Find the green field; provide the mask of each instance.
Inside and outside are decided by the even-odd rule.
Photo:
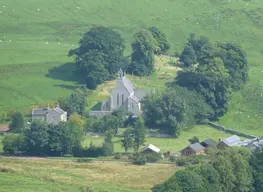
[[[87,187],[92,187],[95,191],[114,192],[150,192],[151,187],[164,181],[175,172],[177,168],[172,165],[137,166],[133,165],[129,165],[111,162],[104,163],[100,162],[86,163],[76,163],[71,161],[55,160],[42,160],[38,159],[16,160],[8,159],[4,158],[0,158],[0,192],[36,192],[34,191],[43,192],[88,192]]]
[[[152,144],[156,146],[161,149],[161,152],[173,151],[174,152],[178,151],[184,148],[188,145],[189,145],[188,139],[192,138],[192,137],[196,136],[198,137],[200,141],[202,141],[209,138],[213,139],[217,141],[221,138],[226,138],[231,135],[226,134],[208,126],[202,125],[198,126],[195,126],[194,128],[187,130],[182,131],[180,136],[179,139],[171,138],[147,138],[145,145],[146,144]],[[89,146],[91,140],[94,145],[100,145],[103,141],[104,137],[85,137],[85,140],[83,144],[85,146]],[[121,143],[115,143],[114,148],[115,152],[124,152],[124,150],[121,146]],[[122,138],[115,137],[114,140],[117,141],[121,139]]]
[[[169,0],[154,0],[150,1],[144,0],[105,0],[101,1],[89,0],[70,0],[66,2],[61,0],[54,1],[50,0],[11,0],[1,0],[0,7],[0,50],[1,54],[0,61],[0,113],[15,109],[23,110],[27,112],[35,105],[45,105],[49,102],[54,102],[60,97],[64,97],[69,94],[79,81],[74,74],[74,65],[67,55],[68,50],[75,47],[82,34],[86,32],[94,25],[100,25],[112,27],[121,33],[127,44],[126,55],[130,50],[130,43],[132,39],[132,34],[139,28],[146,28],[154,25],[164,31],[172,45],[171,53],[181,50],[190,32],[194,32],[198,35],[205,35],[215,41],[226,42],[234,42],[242,45],[247,53],[250,70],[249,75],[250,79],[248,84],[243,91],[233,94],[230,104],[229,113],[220,120],[220,124],[252,134],[260,135],[263,127],[263,118],[254,116],[258,113],[259,106],[260,88],[263,83],[262,63],[263,57],[263,38],[262,34],[263,26],[263,4],[261,0],[243,0],[237,1],[219,0],[179,0],[175,1]],[[139,86],[144,85],[144,80],[148,82],[147,86],[163,87],[164,81],[171,80],[173,76],[165,76],[159,73],[141,80],[133,80]],[[90,108],[97,102],[103,100],[107,94],[100,94],[108,88],[107,83],[98,88],[88,99]],[[169,69],[170,73],[175,75],[175,69]]]

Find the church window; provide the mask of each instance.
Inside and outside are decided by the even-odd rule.
[[[117,94],[117,105],[119,105],[119,94]]]
[[[124,94],[122,94],[122,104],[124,104]]]
[[[134,103],[132,101],[132,108],[134,108]]]

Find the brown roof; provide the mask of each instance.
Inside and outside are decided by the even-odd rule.
[[[5,132],[9,130],[8,125],[2,125],[4,124],[1,125],[0,123],[0,132]]]

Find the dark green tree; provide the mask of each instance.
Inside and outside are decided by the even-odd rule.
[[[26,144],[26,148],[27,154],[32,155],[38,155],[43,156],[41,155],[46,155],[48,150],[48,128],[46,124],[42,122],[38,121],[33,121],[31,124],[29,129],[25,131]]]
[[[125,152],[128,152],[129,149],[133,148],[134,144],[134,136],[135,138],[134,132],[134,128],[128,128],[124,131],[123,136],[123,140],[120,142],[122,142],[122,146],[125,150]]]
[[[86,91],[82,89],[78,88],[74,90],[74,91],[67,99],[66,109],[69,114],[73,114],[76,113],[80,115],[84,115],[86,103],[87,103],[86,96]]]
[[[129,65],[128,70],[129,73],[139,76],[147,76],[152,74],[154,70],[154,54],[155,50],[157,50],[156,42],[151,33],[147,30],[141,30],[134,34],[134,41],[132,44],[131,64]]]
[[[115,134],[118,133],[119,123],[119,121],[117,117],[112,115],[107,115],[109,116],[105,116],[100,119],[95,123],[93,125],[91,129],[92,131],[100,133],[104,133],[108,131],[109,131]]]
[[[199,138],[195,136],[192,138],[187,140],[191,143],[192,144],[199,142]]]
[[[140,147],[140,146],[144,145],[144,144],[146,140],[146,130],[143,119],[140,117],[139,116],[136,120],[134,127],[134,151],[137,152],[138,152],[138,151]]]
[[[197,63],[197,57],[195,51],[191,45],[186,45],[183,50],[180,56],[180,61],[183,62],[183,63],[185,66],[191,68],[189,67],[193,67],[193,65]]]
[[[18,133],[23,131],[25,127],[25,122],[23,114],[20,112],[14,112],[11,117],[11,121],[9,125],[9,129],[13,132],[14,132]]]
[[[109,156],[113,154],[114,150],[114,145],[112,139],[113,135],[112,137],[113,134],[113,132],[112,134],[109,130],[106,134],[105,138],[104,139],[103,145],[102,149],[103,147],[103,152],[104,156]]]
[[[11,155],[15,154],[16,151],[19,151],[23,153],[25,150],[26,145],[25,143],[25,139],[23,135],[21,134],[10,134],[5,136],[2,142],[3,146],[3,150],[5,154]]]
[[[110,28],[104,27],[93,27],[90,31],[84,34],[82,38],[79,42],[79,48],[75,49],[69,51],[69,56],[76,55],[76,63],[78,68],[80,72],[86,79],[87,85],[90,89],[95,89],[97,86],[99,84],[106,80],[113,78],[116,72],[121,68],[127,68],[127,60],[123,56],[123,52],[125,47],[124,42],[119,33]]]
[[[171,47],[169,43],[165,34],[157,28],[153,26],[154,27],[149,28],[149,30],[156,41],[158,48],[155,52],[155,54],[163,54],[167,52],[170,48]]]

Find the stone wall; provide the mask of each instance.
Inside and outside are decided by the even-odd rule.
[[[223,126],[218,125],[211,122],[209,122],[208,125],[210,125],[210,126],[219,130],[222,131],[235,135],[249,139],[253,139],[257,138],[256,136],[247,134],[241,132],[235,131],[237,130],[228,129]]]

